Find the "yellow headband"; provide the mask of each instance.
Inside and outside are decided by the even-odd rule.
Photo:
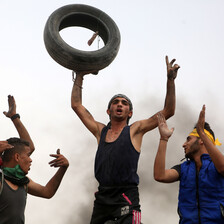
[[[221,145],[221,144],[218,139],[218,137],[215,141],[211,133],[205,129],[204,130],[205,133],[212,142],[214,145]],[[193,130],[189,135],[193,136],[200,137],[198,133],[197,132],[196,128],[194,129]]]

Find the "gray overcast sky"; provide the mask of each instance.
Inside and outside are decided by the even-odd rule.
[[[168,121],[169,125],[176,128],[171,145],[178,158],[174,157],[167,160],[173,165],[177,164],[183,155],[181,150],[176,149],[181,147],[185,137],[196,121],[202,105],[206,104],[206,118],[211,125],[220,141],[224,143],[223,138],[222,114],[224,110],[223,78],[224,44],[224,16],[223,12],[224,4],[223,0],[154,0],[115,0],[111,1],[97,0],[72,1],[68,0],[43,0],[35,1],[31,0],[13,1],[8,0],[0,2],[0,25],[1,29],[0,44],[0,73],[1,77],[0,88],[0,111],[8,110],[7,95],[11,94],[15,96],[18,112],[34,140],[36,150],[32,157],[33,163],[29,176],[35,181],[45,184],[55,171],[48,167],[49,155],[59,147],[72,163],[56,196],[50,201],[29,196],[26,211],[26,219],[28,224],[47,223],[77,223],[84,224],[88,222],[97,185],[93,176],[94,157],[96,148],[96,141],[80,122],[70,107],[70,97],[72,85],[71,71],[59,65],[50,57],[45,48],[43,40],[43,32],[46,21],[53,11],[64,5],[80,3],[90,5],[100,9],[113,18],[120,30],[121,36],[121,45],[117,56],[110,66],[101,71],[97,76],[90,75],[84,78],[83,102],[96,119],[104,123],[108,123],[108,118],[105,112],[107,104],[112,95],[119,92],[127,94],[132,100],[134,105],[134,114],[132,121],[145,118],[152,115],[163,107],[166,83],[166,75],[165,54],[171,59],[176,57],[176,62],[181,66],[176,81],[177,109],[175,116]],[[158,132],[154,130],[152,134],[148,134],[144,141],[140,163],[141,183],[142,223],[165,223],[169,224],[178,222],[176,211],[178,183],[171,185],[162,185],[153,181],[152,174],[153,161],[157,147]],[[1,140],[17,135],[10,121],[2,115],[0,119],[2,130]],[[62,36],[72,43],[77,31],[71,30]],[[80,31],[80,39],[88,40],[93,33],[84,34]],[[150,150],[151,154],[143,153]],[[73,45],[79,46],[79,41]],[[223,151],[223,145],[219,148]]]

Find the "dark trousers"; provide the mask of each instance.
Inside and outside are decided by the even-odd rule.
[[[112,223],[108,220],[112,220],[117,224],[141,224],[141,212],[139,202],[139,197],[138,186],[130,186],[108,187],[99,186],[98,190],[95,194],[95,198],[93,211],[91,220],[90,224],[97,224]]]

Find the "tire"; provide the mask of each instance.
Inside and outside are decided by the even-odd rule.
[[[79,4],[73,4],[71,5],[63,6],[52,13],[49,17],[46,23],[44,30],[44,40],[45,46],[48,52],[53,59],[58,63],[66,68],[76,71],[98,71],[106,67],[113,61],[117,54],[119,50],[120,44],[120,33],[118,28],[116,24],[107,14],[100,10],[96,8],[87,5]],[[72,47],[65,42],[60,36],[59,31],[63,29],[72,26],[77,26],[86,28],[91,30],[95,32],[98,31],[99,36],[101,37],[104,43],[104,47],[98,50],[94,51],[83,51]]]

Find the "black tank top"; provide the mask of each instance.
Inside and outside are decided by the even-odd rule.
[[[125,126],[122,131],[119,137],[113,142],[105,142],[105,138],[109,127],[107,126],[102,130],[99,144],[95,159],[95,177],[101,186],[134,185],[139,185],[139,178],[137,174],[137,171],[139,156],[140,153],[136,151],[132,144],[130,137],[130,126]]]
[[[25,187],[23,186],[19,186],[17,190],[13,190],[4,180],[2,183],[2,177],[0,173],[0,188],[1,188],[3,183],[3,188],[1,193],[0,196],[0,224],[24,224],[24,212],[26,204],[27,193]]]

